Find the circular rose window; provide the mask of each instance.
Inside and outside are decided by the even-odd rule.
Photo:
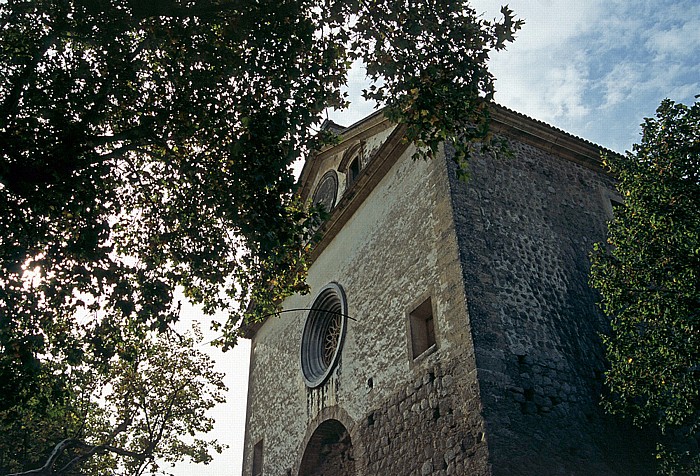
[[[346,328],[347,303],[342,287],[336,283],[330,283],[320,291],[313,303],[307,317],[301,341],[301,368],[304,381],[308,387],[314,388],[323,384],[333,370],[339,359],[343,344]]]
[[[330,212],[334,207],[337,194],[338,184],[338,179],[335,170],[330,170],[322,177],[313,195],[312,204],[314,206],[322,205],[326,212]]]

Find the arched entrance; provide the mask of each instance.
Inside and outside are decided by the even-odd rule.
[[[344,425],[339,420],[330,419],[322,422],[316,429],[309,440],[303,455],[299,471],[299,476],[355,476],[355,464],[353,452],[353,447],[349,433]]]

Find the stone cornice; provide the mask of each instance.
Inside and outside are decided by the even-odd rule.
[[[491,121],[491,131],[496,134],[500,134],[512,139],[518,140],[579,164],[595,170],[602,170],[601,154],[618,155],[613,151],[568,133],[562,130],[499,105],[493,104],[490,109]]]

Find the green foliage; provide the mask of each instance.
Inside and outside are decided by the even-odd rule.
[[[623,157],[605,157],[605,163],[618,179],[618,187],[625,204],[615,209],[615,216],[609,225],[607,246],[599,243],[593,256],[591,284],[602,293],[602,310],[612,318],[611,333],[603,338],[610,367],[605,380],[611,392],[604,403],[607,410],[628,417],[638,426],[656,428],[661,434],[658,457],[665,474],[697,474],[700,470],[700,452],[697,447],[700,436],[700,102],[690,107],[665,99],[657,110],[656,117],[644,120],[642,142],[633,146],[633,152]]]
[[[211,451],[221,452],[224,447],[215,440],[208,441],[194,435],[211,431],[214,422],[205,412],[223,401],[223,375],[214,371],[212,360],[197,348],[201,343],[201,334],[196,327],[192,333],[181,335],[172,332],[149,332],[144,335],[124,335],[124,340],[131,343],[133,351],[128,358],[114,357],[105,362],[99,354],[85,355],[81,364],[71,367],[69,372],[62,374],[60,393],[51,395],[34,395],[23,407],[16,406],[0,413],[0,473],[25,471],[29,474],[73,474],[138,475],[160,471],[159,464],[179,462],[187,458],[195,463],[212,461]],[[44,391],[50,386],[40,386]]]
[[[97,382],[113,385],[143,353],[150,335],[165,332],[178,317],[179,307],[172,298],[177,288],[206,312],[229,311],[229,320],[219,324],[224,348],[235,344],[244,310],[253,309],[258,317],[275,310],[281,299],[294,292],[305,292],[306,255],[318,214],[296,198],[292,164],[328,139],[314,133],[326,108],[347,105],[341,92],[351,61],[362,59],[374,84],[366,96],[387,107],[389,117],[408,125],[408,136],[426,157],[432,157],[443,140],[456,141],[461,162],[471,141],[488,137],[487,103],[493,96],[493,81],[485,66],[490,49],[502,49],[521,25],[505,7],[502,21],[484,22],[466,2],[393,0],[196,0],[8,0],[0,3],[0,414],[5,431],[27,430],[20,453],[28,456],[22,464],[36,461],[44,443],[56,444],[67,435],[101,444],[96,432],[86,433],[85,415],[72,408],[77,397],[93,388],[75,375],[93,375]],[[80,440],[65,451],[87,451]],[[137,438],[135,425],[128,425],[131,438]]]
[[[388,0],[390,1],[361,3],[361,13],[356,28],[360,33],[354,45],[363,53],[369,78],[379,82],[365,91],[365,97],[386,105],[388,117],[407,126],[406,137],[419,147],[416,157],[433,157],[441,143],[449,141],[455,145],[456,157],[462,171],[466,171],[468,151],[473,144],[484,144],[490,142],[488,104],[494,98],[493,78],[486,66],[490,50],[498,50],[514,39],[514,34],[523,24],[523,20],[514,20],[512,10],[502,6],[503,23],[484,21],[466,1],[443,1],[431,2],[407,0]]]

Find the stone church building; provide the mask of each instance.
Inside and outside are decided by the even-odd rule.
[[[349,128],[339,128],[342,142],[322,150],[306,163],[299,182],[304,199],[325,205],[331,214],[322,227],[323,237],[314,250],[308,277],[311,294],[290,296],[282,305],[288,311],[245,330],[252,341],[243,475],[327,475],[652,475],[651,447],[633,430],[604,414],[599,405],[604,364],[599,333],[606,329],[606,321],[595,305],[596,297],[586,283],[593,242],[603,241],[616,197],[612,180],[600,167],[601,147],[502,107],[492,107],[492,130],[507,139],[511,157],[474,156],[469,181],[458,181],[450,148],[432,161],[412,160],[413,148],[403,140],[403,129],[388,122],[379,111]]]

